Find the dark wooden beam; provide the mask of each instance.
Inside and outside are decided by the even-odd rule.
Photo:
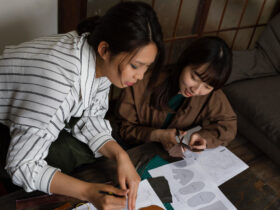
[[[65,33],[75,29],[78,23],[82,20],[86,18],[87,14],[87,0],[58,0],[58,32],[61,33]]]
[[[203,32],[204,27],[207,20],[208,14],[212,0],[200,0],[196,13],[196,15],[193,26],[192,30],[192,34],[198,34],[200,36]]]

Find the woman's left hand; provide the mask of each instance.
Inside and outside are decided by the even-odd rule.
[[[121,189],[129,189],[128,196],[128,209],[130,210],[134,210],[135,208],[138,186],[141,180],[141,179],[135,169],[129,157],[126,152],[124,152],[117,157],[117,164],[118,178]]]
[[[190,140],[189,145],[190,145],[192,149],[202,150],[206,149],[207,143],[206,139],[205,139],[200,136],[201,135],[197,133],[193,133]]]

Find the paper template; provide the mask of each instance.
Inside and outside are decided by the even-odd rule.
[[[202,127],[198,125],[198,126],[192,128],[188,130],[187,131],[186,135],[184,136],[183,141],[184,143],[189,144],[190,138],[193,133],[197,131],[201,130]]]

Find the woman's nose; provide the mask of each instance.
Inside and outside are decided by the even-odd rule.
[[[142,80],[144,76],[144,74],[142,73],[137,73],[135,76],[136,79],[138,80]]]

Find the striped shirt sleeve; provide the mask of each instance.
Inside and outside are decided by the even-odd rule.
[[[84,111],[83,115],[73,128],[72,135],[88,145],[95,155],[96,158],[101,155],[98,151],[105,143],[114,139],[111,135],[112,128],[109,121],[104,118],[106,113],[108,109],[108,100],[110,88],[110,85],[107,84],[107,86],[102,86],[98,89],[96,94],[89,108]]]
[[[94,82],[89,73],[94,73],[94,71],[88,71],[89,67],[95,66],[93,57],[90,53],[91,49],[86,41],[86,36],[79,37],[74,31],[66,34],[40,38],[14,46],[7,47],[4,53],[0,58],[0,122],[10,127],[11,137],[11,142],[8,153],[6,169],[12,178],[13,182],[17,185],[21,186],[27,191],[40,190],[49,194],[51,180],[58,169],[49,166],[45,160],[51,143],[56,139],[59,133],[71,117],[80,117],[83,112],[83,108],[89,106],[84,104],[90,97],[88,91],[90,90],[89,86]],[[84,96],[80,95],[80,88],[81,82],[89,84],[83,88]],[[86,80],[80,81],[81,77],[86,78]],[[81,65],[85,68],[81,71]],[[82,97],[85,101],[80,101]]]
[[[44,159],[48,153],[48,149],[53,141],[52,135],[46,133],[42,130],[37,130],[34,128],[23,126],[17,126],[13,126],[11,141],[7,157],[7,162],[6,169],[10,175],[14,184],[21,186],[28,192],[36,190],[40,190],[46,193],[50,193],[49,187],[54,174],[58,169],[48,165]]]

